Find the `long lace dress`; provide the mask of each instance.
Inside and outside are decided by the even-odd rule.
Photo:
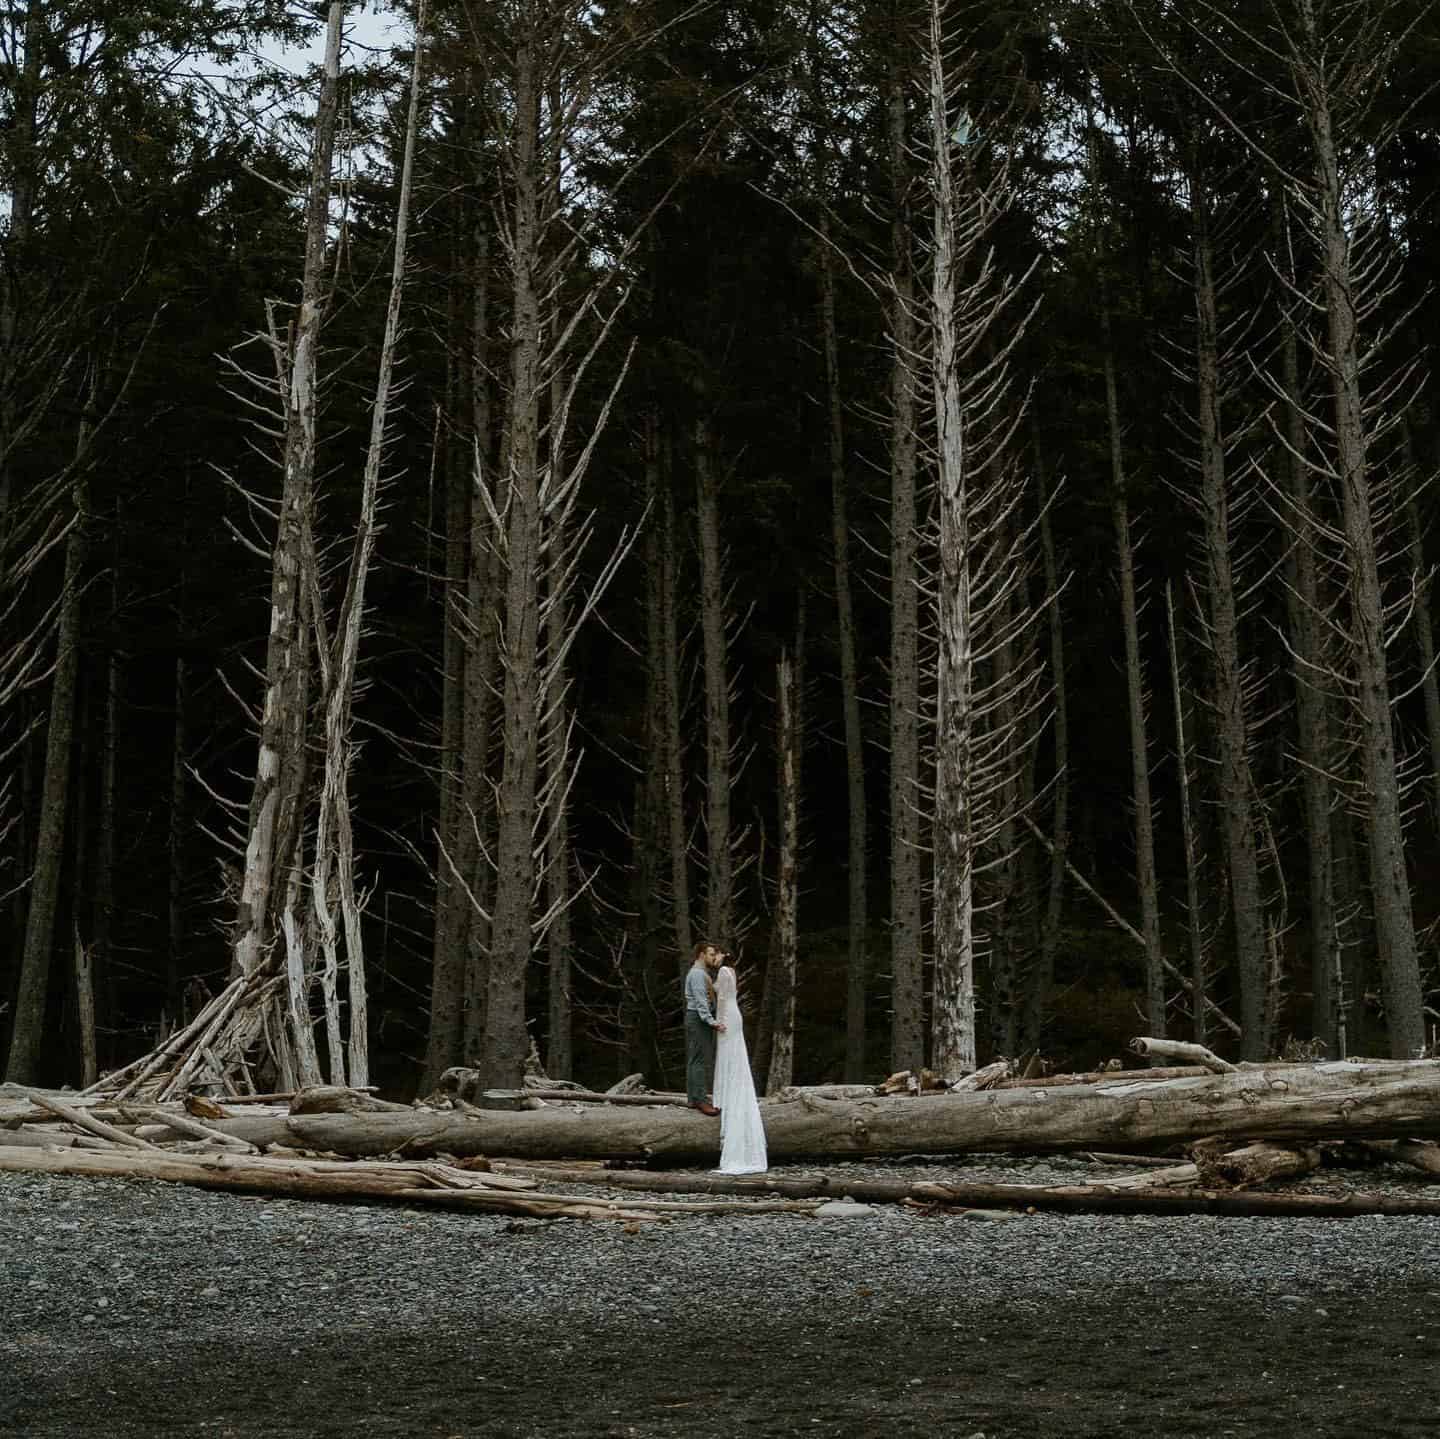
[[[719,1172],[730,1174],[761,1173],[768,1168],[765,1136],[751,1071],[738,1002],[735,970],[728,965],[720,968],[715,981],[718,1020],[725,1025],[725,1031],[717,1035],[713,1093],[714,1102],[721,1110],[720,1122],[722,1143]]]

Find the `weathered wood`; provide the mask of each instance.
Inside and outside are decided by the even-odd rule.
[[[1199,1064],[1182,1066],[1138,1069],[1131,1070],[1113,1069],[1000,1080],[994,1087],[999,1089],[1020,1088],[1054,1088],[1073,1085],[1112,1082],[1123,1075],[1153,1080],[1199,1077],[1212,1072]]]
[[[991,1151],[1047,1152],[1181,1143],[1202,1138],[1294,1140],[1412,1138],[1440,1135],[1440,1061],[1339,1062],[1269,1067],[1158,1082],[1138,1071],[1092,1085],[1012,1089],[948,1095],[921,1103],[905,1097],[830,1102],[809,1098],[761,1107],[773,1162],[813,1156]],[[497,1154],[518,1157],[632,1158],[684,1162],[713,1160],[719,1148],[718,1122],[692,1110],[564,1106],[532,1112],[402,1113],[350,1116],[239,1117],[215,1122],[217,1128],[263,1146],[278,1144],[350,1155]]]
[[[1155,1057],[1177,1060],[1199,1066],[1208,1072],[1217,1073],[1233,1072],[1236,1066],[1222,1059],[1202,1044],[1160,1038],[1136,1037],[1130,1041],[1130,1050],[1142,1057]]]
[[[484,1189],[450,1192],[431,1189],[399,1191],[408,1200],[451,1208],[515,1211],[519,1209],[537,1217],[560,1217],[669,1218],[695,1215],[781,1213],[814,1214],[821,1200],[748,1199],[708,1203],[700,1201],[671,1202],[649,1199],[643,1200],[643,1214],[628,1209],[617,1200],[568,1194],[530,1193],[522,1201],[510,1196],[497,1196]]]
[[[950,1086],[950,1093],[982,1091],[993,1087],[1008,1077],[1013,1067],[1010,1060],[1001,1058],[963,1077]]]
[[[340,1085],[316,1085],[300,1089],[290,1097],[289,1110],[295,1114],[310,1114],[333,1113],[355,1114],[389,1112],[413,1112],[410,1106],[380,1099],[364,1090]]]
[[[1440,1145],[1432,1141],[1400,1140],[1368,1142],[1362,1147],[1377,1158],[1387,1161],[1407,1164],[1431,1176],[1440,1177]]]
[[[580,1103],[640,1106],[688,1107],[688,1102],[684,1095],[599,1091],[576,1089],[525,1088],[520,1090],[483,1090],[474,1102],[480,1108],[534,1108],[527,1101],[541,1101],[548,1104],[576,1102]]]
[[[298,1198],[400,1197],[422,1188],[445,1193],[482,1188],[500,1200],[517,1192],[531,1193],[536,1183],[524,1176],[470,1171],[438,1163],[370,1163],[213,1153],[206,1155],[184,1155],[163,1151],[105,1151],[14,1149],[0,1146],[0,1172],[41,1172],[85,1177],[142,1178],[212,1189],[275,1194]]]
[[[1199,1152],[1196,1160],[1104,1181],[1109,1188],[1195,1187],[1215,1188],[1222,1183],[1237,1187],[1249,1187],[1276,1179],[1296,1177],[1319,1168],[1320,1150],[1313,1146],[1295,1148],[1259,1143],[1226,1152]]]
[[[147,1141],[96,1118],[92,1115],[67,1103],[44,1091],[31,1089],[20,1091],[38,1106],[59,1118],[96,1136],[120,1145],[149,1150],[155,1147]]]
[[[838,1083],[812,1086],[789,1085],[768,1098],[775,1102],[790,1102],[805,1097],[827,1100],[854,1100],[872,1097],[877,1094],[877,1087],[872,1084],[850,1083]]]
[[[126,1116],[138,1122],[147,1122],[153,1126],[161,1126],[178,1133],[205,1140],[222,1148],[236,1147],[247,1152],[255,1152],[255,1148],[243,1139],[222,1132],[206,1125],[193,1118],[189,1114],[162,1109],[157,1106],[127,1104],[121,1107]],[[152,1139],[154,1135],[143,1135],[138,1137]]]
[[[624,1171],[567,1170],[546,1167],[546,1180],[656,1193],[770,1194],[792,1198],[850,1198],[860,1202],[893,1202],[954,1207],[1069,1212],[1200,1214],[1264,1217],[1269,1216],[1354,1217],[1364,1215],[1440,1215],[1440,1198],[1359,1191],[1336,1194],[1288,1193],[1204,1189],[1198,1187],[1133,1189],[1106,1183],[1047,1186],[997,1183],[870,1180],[852,1175],[782,1179],[773,1174],[750,1176]],[[528,1173],[528,1165],[505,1163],[504,1172]]]
[[[73,1148],[77,1142],[76,1136],[55,1130],[45,1130],[33,1127],[9,1129],[0,1126],[0,1147],[63,1148]]]
[[[74,986],[77,1021],[81,1046],[81,1083],[86,1086],[93,1084],[98,1076],[94,973],[91,951],[82,944],[77,927],[74,937]]]

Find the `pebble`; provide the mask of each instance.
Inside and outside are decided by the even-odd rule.
[[[804,1314],[807,1338],[823,1343],[826,1330],[911,1314],[918,1294],[943,1307],[959,1294],[1004,1294],[1008,1322],[1019,1324],[1095,1300],[1162,1291],[1184,1305],[1252,1304],[1258,1294],[1278,1305],[1338,1308],[1343,1296],[1371,1292],[1378,1274],[1416,1296],[1434,1292],[1440,1217],[1326,1218],[1019,1213],[989,1209],[952,1211],[831,1199],[818,1218],[799,1213],[682,1215],[661,1223],[528,1219],[377,1205],[265,1201],[159,1183],[0,1173],[0,1377],[14,1360],[63,1370],[86,1362],[100,1314],[106,1352],[180,1354],[223,1331],[225,1343],[267,1345],[279,1334],[311,1332],[318,1312],[382,1316],[387,1329],[452,1332],[515,1321],[561,1335],[614,1323],[617,1304],[632,1306],[644,1324],[682,1328],[703,1312],[707,1323],[742,1332],[757,1314]],[[952,1182],[1075,1183],[1095,1176],[1095,1166],[1079,1160],[968,1156],[901,1163],[781,1167],[776,1177],[826,1176],[834,1194],[863,1179]],[[1422,1178],[1390,1165],[1362,1172],[1324,1171],[1305,1187],[1428,1193]],[[59,1243],[40,1243],[61,1221],[78,1225]],[[640,1209],[640,1192],[595,1190]]]

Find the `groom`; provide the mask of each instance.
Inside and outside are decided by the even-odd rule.
[[[717,1020],[710,1007],[708,973],[719,968],[726,956],[710,942],[701,942],[697,947],[693,963],[686,975],[683,985],[685,1020],[687,1097],[689,1106],[708,1116],[718,1115],[720,1111],[709,1101],[710,1082],[715,1060],[716,1034],[724,1032],[725,1026]]]

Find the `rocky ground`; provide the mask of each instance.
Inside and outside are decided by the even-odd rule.
[[[1137,1434],[1262,1438],[1434,1435],[1440,1403],[1440,1218],[1247,1219],[938,1214],[882,1207],[853,1218],[683,1216],[661,1224],[518,1220],[374,1206],[244,1198],[150,1183],[0,1175],[0,1432],[37,1436],[521,1436],[642,1436],[923,1435],[1016,1439]],[[896,1176],[1057,1182],[1095,1173],[1076,1162],[972,1161],[879,1170]],[[1383,1182],[1400,1189],[1420,1182],[1387,1170]],[[1322,1182],[1376,1184],[1375,1172]]]

